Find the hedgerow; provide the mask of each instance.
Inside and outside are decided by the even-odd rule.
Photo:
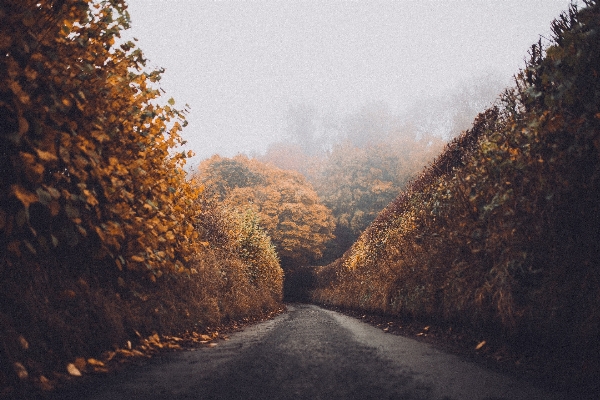
[[[498,336],[520,349],[533,349],[548,359],[547,372],[571,382],[595,376],[600,369],[600,176],[600,4],[589,0],[581,11],[574,6],[552,23],[553,40],[546,48],[539,43],[532,46],[526,67],[516,77],[516,86],[504,92],[498,104],[479,115],[471,129],[450,143],[442,154],[387,207],[342,258],[317,272],[319,283],[312,297],[320,302],[469,326],[481,335]]]
[[[176,109],[174,99],[161,100],[159,83],[162,70],[150,70],[139,47],[120,38],[120,33],[130,25],[124,0],[4,0],[0,5],[0,340],[0,394],[15,396],[23,389],[35,387],[47,389],[70,373],[65,367],[75,358],[99,356],[101,352],[156,333],[168,334],[183,330],[213,328],[228,319],[242,318],[276,308],[281,300],[281,271],[266,238],[246,220],[237,221],[237,231],[226,246],[238,249],[224,254],[206,245],[215,240],[200,230],[203,219],[217,218],[201,208],[202,188],[187,179],[183,166],[189,154],[178,149],[187,111]]]

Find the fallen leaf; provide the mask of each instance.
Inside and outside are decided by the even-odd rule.
[[[67,371],[71,376],[75,376],[78,377],[82,376],[81,372],[79,370],[73,363],[69,363],[67,366]]]
[[[120,355],[125,357],[129,357],[133,356],[133,353],[131,351],[123,349],[119,349],[115,352]]]
[[[88,358],[87,363],[93,367],[105,367],[105,365],[103,362],[93,358]]]
[[[27,350],[29,347],[29,345],[26,339],[21,335],[18,338],[19,343],[21,347],[23,350]]]
[[[15,362],[13,365],[15,373],[16,373],[20,380],[21,379],[27,379],[29,375],[27,370],[26,369],[23,365],[23,364],[19,362]]]
[[[476,346],[475,350],[479,350],[480,349],[484,346],[485,346],[486,342],[487,341],[482,341]]]
[[[40,376],[36,383],[39,388],[44,391],[50,391],[54,389],[54,384],[49,379],[42,375],[43,376]]]

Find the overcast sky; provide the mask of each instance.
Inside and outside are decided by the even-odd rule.
[[[568,0],[529,0],[349,1],[267,1],[128,0],[132,24],[131,34],[139,39],[138,43],[152,65],[166,68],[161,85],[179,106],[190,104],[189,125],[182,134],[197,155],[192,164],[215,153],[230,157],[241,152],[263,151],[267,144],[282,137],[286,130],[286,112],[290,106],[305,103],[325,112],[348,114],[369,103],[384,102],[394,112],[400,112],[423,96],[440,96],[457,86],[491,73],[509,79],[524,65],[528,48],[542,35],[549,38],[550,22],[569,6]]]

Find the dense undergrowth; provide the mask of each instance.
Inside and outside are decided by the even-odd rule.
[[[317,286],[312,295],[314,301],[351,308],[419,318],[470,327],[481,337],[494,337],[523,352],[542,354],[547,375],[572,384],[585,381],[594,385],[600,369],[600,6],[595,0],[579,11],[575,6],[552,23],[553,37],[549,46],[534,45],[525,69],[516,76],[516,86],[506,91],[497,105],[480,114],[469,131],[452,141],[441,155],[383,211],[342,258],[316,271]]]
[[[202,330],[232,320],[268,312],[280,307],[282,294],[282,270],[270,240],[249,215],[231,215],[216,207],[205,207],[201,187],[187,180],[183,167],[187,154],[175,150],[182,141],[179,132],[185,124],[185,112],[174,108],[174,100],[161,101],[158,83],[162,70],[147,70],[142,52],[131,42],[123,43],[119,33],[129,25],[124,1],[50,0],[8,0],[0,3],[0,228],[0,395],[15,397],[49,389],[73,372],[65,367],[75,359],[99,359],[102,352],[131,345],[154,333],[165,335],[192,329]]]

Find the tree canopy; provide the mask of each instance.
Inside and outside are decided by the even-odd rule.
[[[304,177],[298,172],[282,170],[241,155],[230,159],[214,156],[201,164],[196,179],[206,187],[206,191],[231,208],[243,212],[250,207],[259,215],[260,223],[268,233],[276,247],[284,266],[303,264],[315,261],[322,256],[326,243],[333,238],[334,221],[330,211],[320,202],[316,193]]]

